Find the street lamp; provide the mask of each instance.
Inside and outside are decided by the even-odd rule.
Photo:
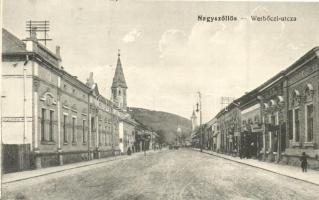
[[[202,126],[202,107],[201,98],[201,94],[198,90],[199,101],[196,105],[197,107],[196,112],[199,112],[200,116],[200,127],[199,125],[200,129],[200,152],[204,151],[203,150],[203,141]]]

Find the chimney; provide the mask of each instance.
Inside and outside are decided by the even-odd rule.
[[[86,85],[91,88],[92,88],[92,87],[94,84],[93,76],[93,72],[90,72],[89,78],[87,80]]]
[[[37,43],[38,41],[36,35],[36,29],[37,31],[36,27],[33,27],[31,28],[30,37],[25,40],[24,40],[26,44],[26,50],[30,52],[32,52],[36,51],[37,47]]]
[[[36,30],[38,29],[36,27],[32,27],[31,32],[31,34],[30,39],[34,41],[37,41]]]
[[[61,58],[60,53],[60,46],[56,46],[56,56],[59,58]]]

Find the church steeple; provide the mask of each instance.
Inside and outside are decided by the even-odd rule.
[[[197,126],[197,119],[194,108],[193,107],[193,112],[191,117],[192,127],[192,131],[194,131]]]
[[[127,88],[127,85],[125,79],[123,70],[120,58],[120,50],[118,50],[118,56],[116,68],[114,77],[113,78],[112,88],[116,88],[119,87],[123,88]]]
[[[120,57],[120,50],[118,50],[118,56],[116,68],[115,73],[113,78],[113,82],[111,87],[112,93],[112,98],[113,100],[117,105],[120,109],[125,110],[127,109],[127,98],[126,94],[127,86],[125,79],[123,70]]]

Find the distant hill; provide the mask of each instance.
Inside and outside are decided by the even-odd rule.
[[[186,137],[190,135],[191,129],[191,122],[190,120],[183,117],[179,116],[178,115],[160,111],[156,111],[140,108],[130,107],[130,113],[134,119],[135,119],[139,122],[140,122],[149,128],[151,128],[157,132],[159,132],[164,135],[164,138],[165,142],[169,143],[173,143],[175,141],[177,129],[177,127],[178,123],[182,130],[182,137]]]

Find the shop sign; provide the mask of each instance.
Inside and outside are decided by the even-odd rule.
[[[24,117],[2,117],[2,121],[5,122],[24,122]],[[28,122],[32,122],[32,117],[27,117],[26,120]]]

